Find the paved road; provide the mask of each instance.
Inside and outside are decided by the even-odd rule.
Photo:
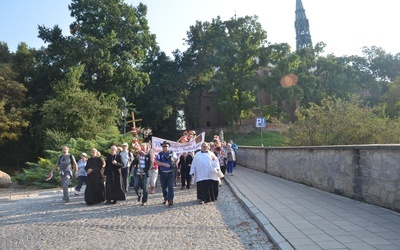
[[[220,194],[217,202],[201,205],[195,200],[196,194],[196,189],[184,190],[176,188],[175,203],[171,208],[161,204],[162,196],[159,192],[150,196],[147,205],[143,207],[138,203],[131,189],[127,201],[119,202],[115,205],[106,205],[100,204],[88,207],[85,203],[82,196],[72,197],[69,203],[61,202],[61,191],[50,191],[33,194],[28,197],[26,195],[0,198],[0,249],[168,249],[276,249],[269,237],[252,218],[235,197],[227,185],[223,185],[220,189]]]

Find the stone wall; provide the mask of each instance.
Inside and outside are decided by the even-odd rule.
[[[323,190],[384,207],[400,212],[400,145],[353,145],[351,146],[332,146],[310,147],[251,147],[239,146],[237,160],[237,164],[249,168],[310,186]]]

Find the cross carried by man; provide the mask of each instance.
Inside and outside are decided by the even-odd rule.
[[[132,118],[132,120],[127,121],[127,124],[132,123],[132,127],[135,128],[136,128],[136,122],[142,121],[142,119],[135,119],[135,117],[134,112],[131,112]]]

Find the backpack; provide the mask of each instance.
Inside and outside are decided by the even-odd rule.
[[[72,154],[68,155],[70,156],[71,170],[73,170],[73,158]],[[58,166],[60,166],[60,162],[63,155],[61,155],[58,160],[57,162]]]

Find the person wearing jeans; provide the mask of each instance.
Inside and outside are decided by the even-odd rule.
[[[152,151],[148,151],[148,144],[146,143],[142,143],[141,148],[137,153],[138,162],[136,166],[133,171],[134,171],[134,179],[135,177],[134,185],[134,189],[138,197],[138,202],[142,202],[141,206],[144,206],[147,201],[148,197],[148,185],[149,171],[153,164],[154,157]],[[140,193],[139,188],[143,189]]]
[[[235,153],[233,149],[232,150],[232,146],[229,142],[227,145],[226,153],[227,163],[228,161],[227,167],[227,171],[229,175],[233,175],[233,171],[234,163],[236,158],[235,157]]]
[[[172,206],[174,203],[174,181],[175,177],[174,170],[176,167],[177,155],[173,151],[169,150],[170,146],[170,142],[164,141],[161,145],[163,149],[161,152],[157,154],[156,163],[159,167],[161,187],[164,199],[163,204],[167,204],[168,201],[168,206]]]
[[[85,168],[87,161],[87,154],[85,153],[81,153],[80,157],[82,158],[77,162],[78,167],[78,171],[76,173],[76,178],[78,179],[78,183],[76,187],[75,188],[75,195],[80,195],[80,191],[82,187],[84,181],[85,185],[87,185],[87,171],[86,173]]]

